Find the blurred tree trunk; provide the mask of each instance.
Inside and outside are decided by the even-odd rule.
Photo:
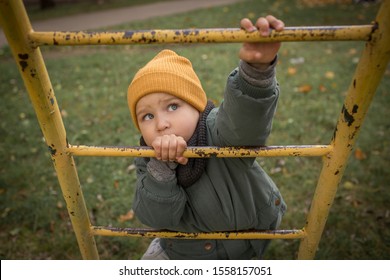
[[[40,6],[41,10],[52,8],[55,6],[55,1],[53,0],[40,0]]]

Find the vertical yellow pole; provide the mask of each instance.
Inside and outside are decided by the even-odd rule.
[[[349,156],[352,150],[361,126],[377,87],[385,71],[390,58],[390,0],[384,0],[381,6],[376,19],[377,28],[372,34],[371,39],[367,42],[349,88],[336,128],[331,144],[334,148],[328,157],[324,158],[323,166],[312,202],[305,227],[307,235],[301,242],[298,254],[298,259],[313,259],[315,255],[326,221]]]
[[[91,233],[90,226],[91,226],[83,195],[81,190],[79,181],[73,158],[65,152],[67,143],[65,130],[59,109],[44,62],[39,48],[33,48],[27,35],[33,30],[23,4],[21,0],[0,0],[0,23],[3,29],[24,82],[27,89],[52,158],[62,191],[83,259],[97,259],[99,258],[94,238]]]

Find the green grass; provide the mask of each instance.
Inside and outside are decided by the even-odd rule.
[[[0,92],[2,101],[0,108],[0,259],[77,259],[81,258],[53,166],[32,107],[15,63],[5,50],[0,57]],[[67,131],[67,138],[71,144],[102,145],[137,145],[139,136],[132,126],[126,102],[126,90],[136,70],[163,48],[172,48],[191,60],[210,98],[220,103],[227,75],[237,64],[238,43],[237,44],[197,45],[81,47],[44,48],[43,53]],[[388,69],[378,89],[337,193],[316,257],[320,259],[390,259],[389,171],[390,153],[388,106],[390,99],[390,74]],[[282,93],[269,145],[327,144],[331,139],[342,102],[364,43],[360,42],[314,42],[308,43],[284,43],[280,52],[280,61],[277,71]],[[275,1],[270,4],[266,1],[254,0],[229,6],[204,9],[179,15],[129,23],[115,29],[135,29],[209,27],[235,27],[244,15],[252,18],[270,13],[282,18],[288,26],[303,25],[366,24],[374,18],[379,5],[366,5],[328,6],[311,8],[295,5],[297,1]],[[123,222],[118,218],[130,211],[134,189],[135,175],[131,168],[133,158],[94,158],[76,157],[76,161],[82,188],[93,224],[123,227],[141,227],[136,218]],[[262,158],[258,161],[277,183],[289,207],[281,228],[301,228],[304,224],[321,166],[320,158]],[[97,237],[97,245],[102,259],[136,259],[141,256],[149,241],[144,239]],[[275,240],[266,255],[266,259],[294,259],[299,241]],[[304,64],[292,64],[291,59],[304,58]],[[299,90],[301,86],[312,87],[309,92],[303,93]],[[361,150],[364,156],[354,155]]]

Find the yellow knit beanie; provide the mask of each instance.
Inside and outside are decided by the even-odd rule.
[[[128,92],[127,96],[128,104],[134,124],[139,129],[136,113],[136,103],[143,97],[152,93],[166,93],[178,97],[191,105],[199,111],[203,112],[207,103],[207,98],[199,79],[193,69],[190,61],[170,50],[163,50],[142,68],[137,72],[128,88]]]

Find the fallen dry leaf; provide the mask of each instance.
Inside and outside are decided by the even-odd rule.
[[[297,68],[293,67],[288,67],[287,71],[288,75],[295,75],[297,72]]]
[[[355,48],[351,48],[348,50],[348,54],[351,55],[356,55],[357,53],[357,49]]]
[[[306,84],[299,86],[297,89],[297,91],[301,93],[305,93],[305,94],[310,92],[312,90],[312,86],[308,84]]]
[[[59,112],[61,112],[61,115],[63,118],[67,118],[68,116],[68,114],[66,110],[63,109]]]
[[[344,188],[350,190],[354,188],[354,184],[352,182],[348,181],[346,181],[343,185]]]
[[[123,222],[131,220],[134,218],[134,212],[132,209],[130,210],[124,215],[120,215],[118,219],[119,222]]]
[[[321,84],[320,86],[319,84],[319,91],[322,92],[326,92],[326,90],[327,90],[325,86]]]
[[[357,160],[362,160],[366,159],[367,156],[366,155],[360,148],[356,148],[355,151],[354,155]]]
[[[334,79],[335,75],[333,71],[328,71],[325,73],[325,77],[328,79]]]
[[[114,188],[117,189],[119,188],[119,181],[118,180],[114,180]]]
[[[128,166],[127,169],[127,173],[129,173],[135,170],[136,168],[135,164],[132,164]]]

